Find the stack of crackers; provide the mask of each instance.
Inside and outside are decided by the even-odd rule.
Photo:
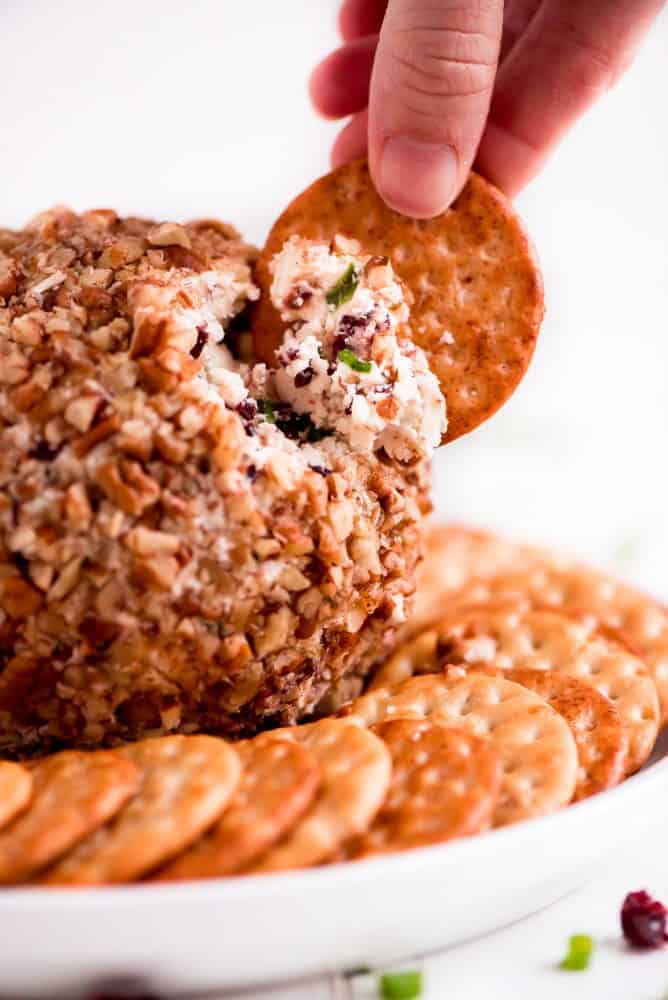
[[[75,886],[179,880],[282,871],[435,844],[550,813],[618,784],[647,761],[668,711],[668,615],[658,603],[605,574],[555,555],[466,528],[436,525],[429,529],[416,615],[392,656],[379,666],[362,695],[343,707],[337,716],[269,732],[235,744],[208,735],[172,735],[94,752],[68,750],[23,764],[0,761],[0,883]]]

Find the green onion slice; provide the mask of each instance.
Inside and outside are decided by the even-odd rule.
[[[568,952],[560,964],[560,969],[571,971],[582,971],[587,969],[590,963],[594,947],[593,939],[589,935],[578,934],[570,937]]]
[[[334,308],[337,308],[352,298],[358,285],[358,276],[354,265],[351,262],[336,282],[326,294],[326,300],[328,304]]]
[[[337,360],[345,364],[356,372],[369,373],[372,369],[372,362],[359,359],[353,351],[347,348],[343,348],[338,354]]]
[[[380,994],[383,1000],[412,1000],[421,996],[423,987],[422,973],[417,970],[391,974],[383,974],[380,979]]]
[[[257,403],[259,412],[261,412],[268,423],[275,423],[276,421],[275,413],[273,404],[268,400],[258,400]]]

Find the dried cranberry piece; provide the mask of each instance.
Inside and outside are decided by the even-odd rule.
[[[283,411],[276,418],[276,424],[279,430],[288,438],[295,439],[310,429],[311,425],[311,420],[307,414],[298,414],[291,410],[286,412],[282,407]]]
[[[29,458],[34,458],[40,461],[50,461],[57,457],[63,446],[63,444],[53,446],[44,440],[40,440],[29,453]]]
[[[627,895],[623,903],[620,916],[623,933],[628,942],[636,948],[659,948],[668,940],[667,925],[668,910],[661,902],[652,898],[646,891],[642,890]]]
[[[197,340],[190,352],[191,357],[198,359],[201,355],[208,341],[209,334],[206,323],[196,327],[197,333]]]
[[[248,398],[243,400],[237,405],[236,410],[243,419],[249,421],[254,419],[257,414],[257,404],[253,399]]]
[[[309,384],[312,380],[315,374],[311,365],[309,365],[295,375],[294,380],[295,387],[300,388]]]
[[[357,316],[351,314],[347,314],[341,317],[338,324],[338,335],[347,339],[353,336],[358,330],[368,327],[371,317],[371,312],[363,315]]]

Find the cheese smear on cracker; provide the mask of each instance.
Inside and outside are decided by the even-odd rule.
[[[430,454],[438,446],[447,426],[445,399],[423,351],[405,334],[410,311],[404,289],[386,257],[361,255],[358,242],[336,237],[331,245],[316,243],[292,236],[273,260],[272,301],[287,326],[271,377],[278,398],[299,414],[308,414],[316,428],[336,433],[356,452],[384,450],[394,460],[407,461]]]

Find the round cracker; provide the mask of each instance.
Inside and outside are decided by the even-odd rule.
[[[187,847],[220,816],[237,787],[241,770],[238,754],[222,740],[207,736],[171,736],[147,740],[124,747],[120,752],[139,770],[140,780],[135,795],[112,821],[84,840],[46,873],[40,881],[48,885],[88,885],[118,883],[133,881],[165,862]]]
[[[28,805],[31,796],[33,783],[29,771],[17,763],[6,761],[0,761],[0,829],[5,826]]]
[[[256,279],[263,293],[254,317],[254,347],[259,358],[270,363],[286,327],[270,300],[271,273],[268,264],[291,235],[328,242],[337,234],[358,239],[365,253],[387,256],[413,296],[409,325],[415,342],[425,350],[431,368],[438,378],[447,401],[448,427],[444,440],[452,440],[469,431],[495,412],[516,388],[531,360],[544,311],[542,283],[534,252],[519,219],[507,198],[481,177],[472,173],[459,197],[445,213],[431,220],[412,220],[387,208],[373,186],[367,162],[359,159],[325,175],[296,197],[274,224],[257,264]]]
[[[315,796],[321,774],[314,757],[303,746],[289,740],[249,740],[234,745],[242,764],[242,779],[228,808],[212,829],[158,874],[157,881],[217,877],[231,874],[248,865],[269,848],[287,832],[305,811]]]
[[[343,709],[342,713],[369,726],[394,718],[429,718],[432,722],[463,727],[477,735],[488,737],[501,762],[502,778],[500,797],[494,812],[493,825],[498,826],[553,812],[571,801],[575,788],[578,768],[577,751],[569,726],[542,698],[525,688],[502,677],[474,673],[455,678],[440,674],[417,677],[370,692]]]
[[[0,833],[0,884],[13,884],[25,881],[59,857],[117,813],[137,788],[138,773],[135,767],[118,752],[110,751],[94,752],[64,751],[36,761],[29,765],[33,784],[33,794],[29,807]]]
[[[392,778],[386,799],[368,832],[345,846],[344,858],[357,858],[429,845],[480,832],[490,826],[494,808],[499,796],[501,773],[500,761],[488,741],[462,729],[439,725],[423,719],[398,719],[375,726],[373,732],[381,738],[390,751],[392,762]]]
[[[513,604],[490,603],[455,609],[421,635],[405,643],[375,675],[372,687],[394,682],[418,672],[423,673],[458,665],[468,667],[492,665],[495,669],[516,669],[553,670],[582,680],[611,700],[619,713],[628,735],[627,774],[637,770],[650,755],[658,734],[659,710],[656,688],[645,664],[622,644],[600,631],[592,620],[571,618],[554,609],[529,610]]]
[[[574,801],[581,800],[618,784],[625,777],[628,745],[626,729],[617,710],[609,699],[601,694],[588,683],[554,670],[512,669],[501,673],[508,679],[533,691],[545,700],[563,717],[570,727],[577,748],[579,767]]]
[[[483,530],[463,525],[430,520],[425,525],[422,539],[424,557],[419,567],[415,597],[410,619],[402,631],[406,635],[415,634],[442,612],[446,598],[475,579],[486,579],[504,570],[517,570],[526,565],[535,565],[539,551]]]
[[[308,725],[278,730],[264,735],[260,739],[295,740],[305,746],[316,758],[321,772],[321,783],[312,806],[286,837],[247,870],[256,873],[273,872],[309,866],[328,860],[350,839],[366,831],[382,804],[390,784],[391,766],[390,755],[383,742],[367,730],[338,719],[326,719]]]

